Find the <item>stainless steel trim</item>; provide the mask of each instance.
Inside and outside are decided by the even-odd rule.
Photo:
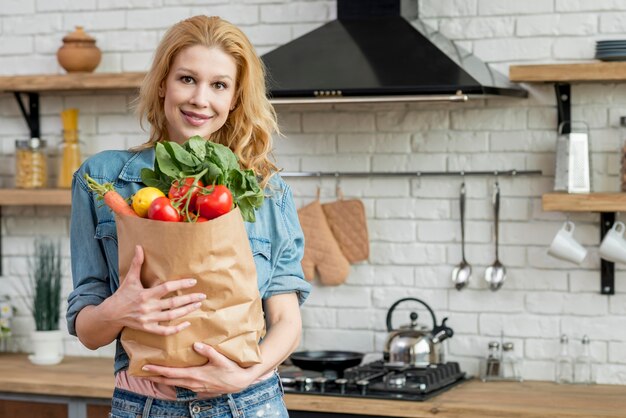
[[[414,102],[467,102],[471,96],[464,94],[459,94],[455,95],[406,95],[384,96],[331,96],[321,95],[317,97],[311,97],[305,98],[301,97],[287,98],[273,98],[269,100],[274,105],[311,104],[318,104],[367,103],[391,103]],[[482,96],[475,96],[482,99],[487,98]]]
[[[543,174],[541,170],[517,170],[516,169],[503,171],[498,170],[486,171],[436,171],[424,172],[420,171],[408,172],[280,172],[281,177],[405,177],[409,176],[414,177],[441,176],[518,176],[539,175]]]

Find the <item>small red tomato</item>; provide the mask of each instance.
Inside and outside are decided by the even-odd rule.
[[[177,206],[184,208],[188,200],[189,203],[188,212],[194,212],[196,208],[196,201],[198,193],[203,186],[202,181],[198,180],[195,186],[193,184],[195,180],[193,177],[188,177],[184,179],[184,183],[181,187],[176,179],[172,184],[168,192],[168,196],[172,201],[177,203]]]
[[[171,222],[180,222],[180,215],[178,210],[172,206],[170,199],[164,196],[156,199],[152,202],[148,210],[148,218],[154,220],[164,221]]]
[[[196,204],[200,216],[204,217],[210,220],[218,217],[229,212],[232,208],[233,204],[233,199],[230,191],[225,185],[217,185],[211,188],[206,188],[201,191],[197,199]]]

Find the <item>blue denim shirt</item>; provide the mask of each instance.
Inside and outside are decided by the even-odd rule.
[[[70,234],[71,244],[71,264],[74,289],[68,297],[67,322],[69,332],[76,336],[75,321],[80,310],[89,305],[98,305],[119,288],[117,232],[113,213],[103,202],[96,199],[97,195],[89,190],[84,179],[85,172],[101,184],[112,183],[117,191],[125,198],[132,196],[142,186],[140,173],[142,168],[152,168],[154,161],[154,148],[138,152],[122,151],[104,151],[88,159],[75,174],[73,179]],[[276,174],[266,186],[266,198],[261,208],[256,211],[256,223],[245,223],[256,267],[260,294],[263,299],[279,294],[296,292],[301,305],[310,292],[311,286],[304,278],[301,264],[304,248],[304,239],[290,187]],[[116,346],[115,373],[128,367],[128,356],[124,351],[118,337]]]

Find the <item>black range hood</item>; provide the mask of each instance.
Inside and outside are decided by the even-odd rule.
[[[401,0],[337,0],[337,20],[332,21],[262,56],[267,69],[269,94],[274,103],[423,101],[464,101],[474,97],[484,98],[495,96],[527,97],[527,91],[509,83],[507,79],[473,56],[419,22],[411,23],[401,15]]]

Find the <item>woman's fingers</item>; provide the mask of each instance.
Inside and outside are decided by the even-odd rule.
[[[206,295],[202,293],[194,293],[192,294],[176,296],[164,299],[159,300],[158,304],[159,310],[171,310],[187,305],[202,301],[206,299]]]
[[[166,336],[170,335],[175,334],[185,329],[191,325],[189,321],[186,321],[176,325],[164,326],[156,322],[150,323],[145,325],[144,330],[158,335]]]
[[[134,280],[140,281],[140,274],[142,265],[144,260],[144,256],[143,249],[140,245],[135,245],[135,253],[133,258],[128,272],[126,276],[125,275],[125,280],[129,279]]]
[[[196,279],[191,278],[189,279],[183,279],[167,281],[149,289],[147,291],[152,298],[159,299],[172,292],[189,288],[194,287],[197,283]]]
[[[200,308],[201,306],[201,302],[195,302],[173,309],[160,311],[156,311],[145,316],[144,321],[145,324],[150,324],[165,321],[169,321],[180,318]]]

